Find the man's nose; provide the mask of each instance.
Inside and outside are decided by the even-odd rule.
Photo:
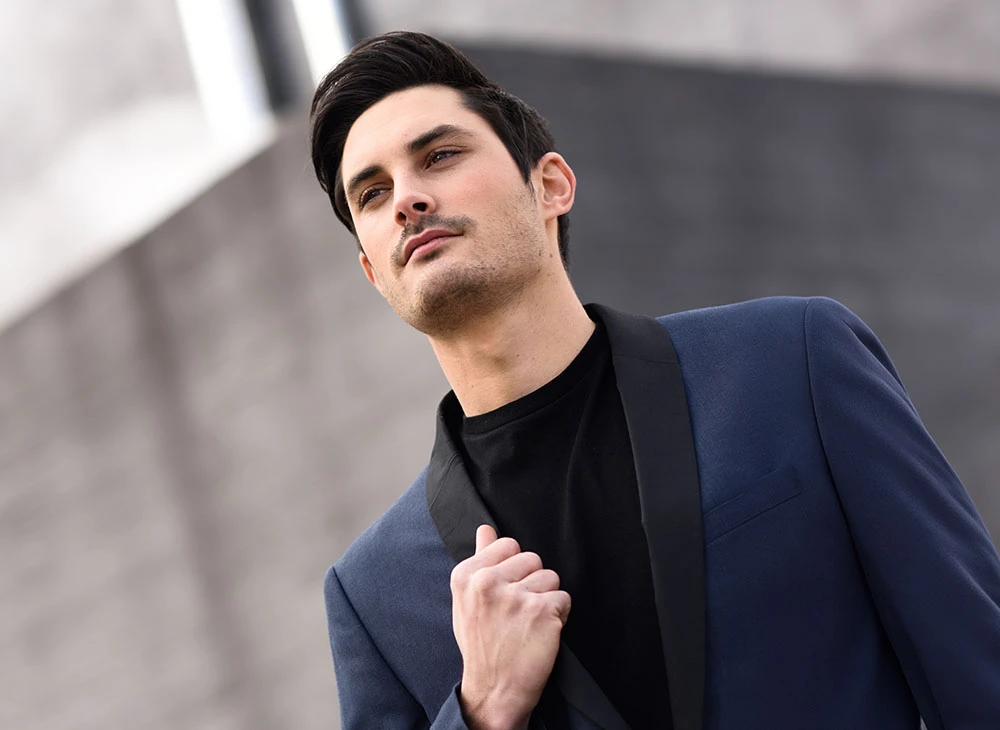
[[[402,226],[412,222],[434,211],[436,207],[433,197],[424,191],[415,189],[411,189],[397,195],[395,203],[395,217],[398,224]]]

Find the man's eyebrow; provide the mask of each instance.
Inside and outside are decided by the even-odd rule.
[[[345,188],[345,198],[353,198],[356,188],[369,179],[383,172],[383,168],[378,165],[370,165],[353,176]]]
[[[450,124],[442,124],[412,139],[407,145],[407,151],[412,154],[417,152],[426,146],[442,137],[449,136],[472,136],[472,133],[467,129]]]

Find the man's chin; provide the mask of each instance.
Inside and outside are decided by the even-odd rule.
[[[454,271],[438,272],[422,281],[420,289],[416,296],[407,304],[393,307],[406,322],[419,331],[432,336],[457,331],[479,312],[489,308],[491,301],[497,298],[489,279],[479,271]]]

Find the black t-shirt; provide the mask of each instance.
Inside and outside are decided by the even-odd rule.
[[[501,535],[516,538],[523,550],[539,553],[544,566],[556,571],[573,604],[562,637],[632,728],[670,728],[666,673],[655,607],[647,545],[642,527],[634,463],[621,400],[616,384],[606,332],[600,322],[582,351],[560,375],[539,389],[492,412],[466,419],[457,403],[444,416],[473,483],[496,522]]]

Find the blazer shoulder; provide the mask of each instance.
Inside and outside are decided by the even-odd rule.
[[[727,304],[681,311],[661,316],[657,318],[668,330],[707,327],[732,326],[744,326],[762,323],[770,323],[777,319],[781,320],[798,318],[800,322],[804,312],[811,302],[818,301],[838,304],[833,300],[822,297],[771,296]]]
[[[665,315],[657,318],[675,341],[698,343],[702,346],[715,341],[729,345],[734,341],[754,341],[765,343],[774,340],[786,343],[803,341],[807,327],[824,327],[838,322],[847,324],[853,329],[866,329],[860,319],[841,303],[833,299],[819,296],[813,297],[776,296],[755,299],[731,304],[690,310]]]
[[[426,467],[405,492],[377,519],[357,537],[334,566],[341,578],[359,573],[379,575],[379,571],[393,563],[398,563],[402,551],[410,548],[409,543],[438,537],[427,510],[426,493]]]

